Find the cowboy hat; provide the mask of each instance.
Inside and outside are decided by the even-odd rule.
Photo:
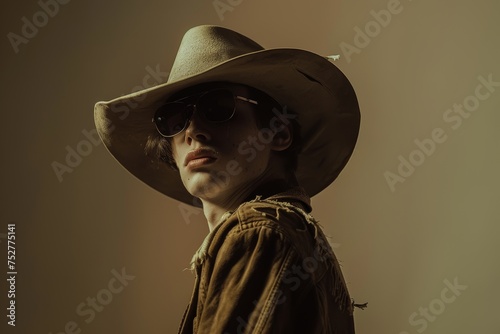
[[[204,83],[225,81],[250,86],[264,92],[297,115],[296,119],[300,125],[301,149],[298,158],[296,176],[299,183],[311,197],[320,192],[335,180],[351,156],[358,136],[360,116],[356,95],[349,81],[339,69],[324,57],[304,50],[288,48],[266,49],[250,39],[234,31],[218,26],[203,25],[192,28],[184,35],[167,82],[159,85],[105,102],[97,102],[94,113],[96,127],[101,139],[109,151],[128,171],[153,188],[168,196],[190,205],[198,205],[199,201],[187,192],[183,185],[178,171],[173,170],[165,163],[145,155],[145,145],[149,137],[157,134],[152,119],[155,111],[173,94],[189,87]]]

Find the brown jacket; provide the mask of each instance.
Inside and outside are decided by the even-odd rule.
[[[281,333],[318,334],[322,333],[349,334],[354,333],[352,305],[338,262],[323,232],[316,221],[308,214],[311,210],[309,198],[301,187],[296,187],[263,199],[261,195],[240,205],[236,211],[226,213],[224,220],[208,235],[193,258],[192,269],[195,274],[195,285],[192,297],[184,316],[179,330],[180,334],[195,333],[206,334]]]

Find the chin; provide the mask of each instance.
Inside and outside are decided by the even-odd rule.
[[[187,189],[190,194],[201,199],[212,199],[218,196],[224,189],[216,182],[198,182],[195,184],[191,184]]]

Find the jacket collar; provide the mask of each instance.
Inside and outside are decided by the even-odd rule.
[[[301,206],[308,214],[312,211],[310,199],[304,188],[297,185],[291,185],[282,180],[275,180],[266,183],[263,185],[256,188],[247,198],[245,202],[253,200],[258,198],[274,200],[282,202],[289,202],[293,204]]]
[[[281,180],[275,180],[258,187],[254,190],[240,206],[247,202],[263,200],[269,200],[281,202],[285,202],[286,204],[298,207],[305,211],[307,214],[311,212],[310,198],[305,189],[299,186],[292,186]],[[202,244],[192,258],[191,263],[190,270],[198,275],[197,269],[204,261],[207,255],[208,249],[217,232],[223,224],[234,212],[232,211],[227,211],[221,218],[219,223],[205,238]]]

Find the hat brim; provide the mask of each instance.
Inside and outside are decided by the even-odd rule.
[[[265,92],[286,107],[289,112],[294,114],[301,128],[302,150],[298,157],[296,176],[299,183],[311,197],[320,192],[335,180],[351,156],[358,136],[360,121],[359,107],[355,93],[349,81],[337,67],[324,58],[308,51],[297,49],[267,49],[246,54],[233,58],[200,73],[174,82],[169,82],[105,102],[98,102],[95,107],[95,121],[98,132],[107,149],[128,171],[153,188],[168,196],[190,205],[198,205],[199,201],[187,192],[183,185],[178,171],[174,171],[165,163],[145,155],[145,145],[149,136],[157,135],[152,119],[156,109],[175,93],[189,87],[203,83],[222,81],[244,84]]]

